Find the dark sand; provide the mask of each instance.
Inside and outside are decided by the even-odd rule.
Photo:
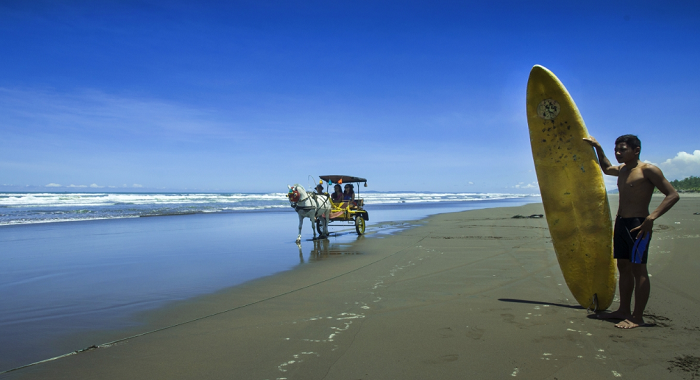
[[[389,237],[359,240],[351,249],[359,254],[303,267],[239,286],[216,294],[177,304],[148,315],[149,327],[155,329],[229,309],[234,310],[101,348],[5,374],[0,377],[15,379],[485,379],[512,377],[530,379],[600,379],[613,378],[656,379],[700,379],[700,257],[700,214],[700,197],[683,194],[680,202],[656,223],[649,261],[652,289],[646,320],[656,326],[625,330],[617,329],[612,322],[593,319],[576,304],[564,282],[549,237],[545,219],[512,219],[513,215],[543,214],[541,204],[438,215],[428,218],[424,224]],[[135,332],[125,331],[109,335],[115,339]],[[653,207],[661,200],[655,196]]]

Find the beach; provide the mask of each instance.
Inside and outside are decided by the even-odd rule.
[[[512,217],[544,214],[541,203],[434,215],[396,233],[324,248],[324,242],[314,243],[313,253],[324,265],[307,265],[143,313],[143,326],[91,333],[96,345],[114,342],[94,349],[0,375],[9,379],[137,379],[156,378],[179,379],[450,379],[477,378],[573,379],[584,378],[689,379],[700,376],[700,305],[697,248],[700,237],[700,196],[682,193],[680,203],[655,223],[648,267],[651,275],[652,292],[645,319],[651,326],[627,331],[615,328],[613,322],[594,319],[594,315],[577,305],[565,284],[553,250],[545,218]],[[611,208],[615,211],[617,196],[611,194]],[[654,196],[652,208],[660,202],[661,196]]]
[[[329,240],[313,241],[311,224],[305,220],[300,248],[294,242],[298,232],[298,217],[282,194],[212,194],[20,193],[0,194],[0,307],[0,372],[64,354],[106,341],[92,334],[101,331],[117,331],[144,326],[138,314],[170,304],[221,291],[249,281],[309,265],[325,265],[327,256],[352,253],[347,247],[359,238],[353,225],[331,223]],[[366,196],[373,201],[367,208],[370,215],[367,233],[359,239],[382,237],[410,227],[414,222],[430,215],[484,208],[516,206],[540,201],[538,197],[513,194],[427,193],[375,193]]]

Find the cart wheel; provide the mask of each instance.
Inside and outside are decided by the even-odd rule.
[[[316,219],[316,229],[319,234],[319,235],[323,235],[323,231],[322,226],[320,219]]]
[[[355,225],[356,231],[358,235],[363,235],[365,231],[365,221],[361,215],[359,215],[355,217]]]

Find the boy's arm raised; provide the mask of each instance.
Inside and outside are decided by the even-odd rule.
[[[595,148],[598,158],[598,162],[603,172],[608,175],[615,176],[619,176],[620,166],[613,166],[606,156],[600,144],[592,135],[587,138],[582,139],[591,145],[591,146]]]

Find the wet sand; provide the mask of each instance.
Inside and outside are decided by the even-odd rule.
[[[646,320],[655,326],[626,330],[617,329],[612,322],[592,319],[573,299],[564,282],[552,248],[545,219],[511,217],[544,213],[541,204],[438,215],[428,218],[420,225],[392,236],[358,240],[346,252],[355,254],[328,260],[322,265],[309,265],[147,314],[148,328],[98,335],[102,342],[199,318],[192,322],[6,374],[1,378],[60,379],[158,379],[449,379],[478,378],[573,379],[586,378],[687,379],[700,375],[700,260],[697,248],[700,238],[700,202],[699,196],[683,194],[680,201],[671,211],[656,222],[649,261],[652,289]],[[318,245],[319,254],[325,254],[322,243]],[[614,210],[617,197],[610,198]],[[653,207],[661,200],[655,196]]]

